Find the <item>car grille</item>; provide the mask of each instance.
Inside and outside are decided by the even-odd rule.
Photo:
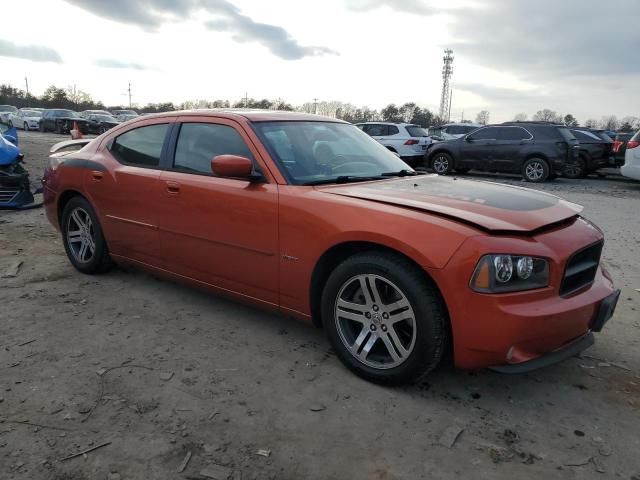
[[[568,295],[592,283],[596,275],[604,242],[598,242],[579,251],[572,255],[566,266],[564,275],[560,289],[560,296]]]
[[[4,188],[0,187],[0,204],[9,202],[16,196],[19,191],[18,189],[10,188]]]

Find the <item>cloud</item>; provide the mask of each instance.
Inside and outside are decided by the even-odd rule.
[[[29,60],[36,62],[47,62],[62,63],[62,58],[58,52],[48,47],[33,45],[19,45],[7,40],[0,39],[0,56],[7,57],[11,57]]]
[[[640,30],[637,26],[637,16],[631,13],[637,11],[637,0],[618,0],[613,8],[605,8],[600,0],[539,0],[532,2],[486,0],[480,4],[470,6],[463,11],[451,12],[450,35],[457,40],[448,44],[457,54],[465,57],[468,61],[497,70],[509,70],[528,80],[539,82],[551,78],[556,79],[562,76],[629,74],[640,74],[640,63],[632,59],[630,47],[640,45]]]
[[[524,90],[500,87],[476,83],[455,82],[453,86],[454,90],[462,90],[473,93],[490,102],[518,102],[527,101],[533,99],[537,99],[545,94],[538,89],[532,90]]]
[[[432,6],[429,2],[422,0],[346,0],[347,8],[353,11],[360,12],[364,12],[383,7],[387,7],[393,10],[411,14],[426,15],[431,15],[441,13],[442,9],[442,2],[439,6]]]
[[[237,43],[253,42],[262,44],[273,54],[285,60],[297,60],[308,56],[337,55],[334,50],[321,46],[303,46],[284,29],[279,26],[257,22],[248,16],[241,13],[240,9],[227,0],[112,0],[108,2],[101,0],[65,0],[69,3],[101,17],[115,21],[140,27],[148,31],[155,31],[165,23],[177,22],[189,17],[201,19],[204,11],[208,16],[203,22],[205,27],[212,31],[228,32]]]
[[[98,59],[93,63],[97,66],[105,68],[125,69],[140,70],[150,70],[153,68],[148,66],[133,62],[123,61],[118,60],[114,59]]]

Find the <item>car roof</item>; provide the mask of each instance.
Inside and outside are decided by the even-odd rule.
[[[196,109],[194,110],[188,110],[176,111],[145,115],[144,119],[191,115],[218,117],[228,118],[233,119],[244,118],[252,122],[283,121],[305,121],[341,123],[348,124],[347,122],[334,118],[317,115],[298,112],[267,110],[235,109]]]
[[[420,125],[413,123],[396,122],[378,121],[370,121],[368,122],[359,122],[355,125],[364,125],[368,124],[385,125],[406,126],[415,126],[419,127]]]

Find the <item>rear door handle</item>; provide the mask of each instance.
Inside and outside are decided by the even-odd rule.
[[[103,177],[103,172],[97,170],[93,170],[91,173],[92,177],[94,180],[95,181],[100,181]]]
[[[180,184],[176,182],[172,181],[167,181],[166,183],[167,187],[167,191],[172,194],[175,194],[179,193],[180,189]]]

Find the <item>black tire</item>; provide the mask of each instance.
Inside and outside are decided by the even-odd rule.
[[[455,168],[456,173],[463,174],[465,174],[469,172],[470,170],[470,168]]]
[[[98,132],[100,134],[102,134],[106,133],[108,129],[104,126],[100,126]]]
[[[9,128],[12,128],[13,126],[12,121],[10,120],[8,120],[8,124]]]
[[[27,122],[24,122],[23,126],[24,130],[24,131],[28,131],[30,130]]]
[[[454,167],[454,162],[452,157],[447,153],[443,152],[435,153],[431,159],[430,164],[431,169],[436,173],[440,175],[446,175],[451,173]]]
[[[548,163],[543,158],[530,158],[523,163],[522,174],[526,181],[534,183],[540,183],[544,182],[549,178],[550,170]]]
[[[348,258],[336,267],[329,277],[322,293],[322,314],[323,324],[331,344],[342,362],[356,374],[372,382],[383,384],[403,384],[417,382],[438,365],[448,344],[448,322],[444,305],[435,287],[425,277],[421,270],[403,257],[372,251],[358,254]],[[372,325],[346,320],[336,313],[339,300],[349,286],[355,286],[358,292],[358,277],[363,275],[375,276],[377,284],[383,287],[379,292],[385,292],[384,287],[390,285],[398,288],[402,297],[408,301],[409,311],[387,313],[385,307],[392,308],[389,302],[380,301],[381,306],[374,311],[364,304],[357,306],[368,311],[358,318]],[[393,360],[378,367],[366,364],[369,358],[377,356],[376,351],[388,352],[388,339],[392,341],[391,328],[396,339],[407,332],[407,328],[411,330],[411,351],[403,344],[405,355],[399,364]],[[360,339],[361,350],[363,353],[367,343],[374,337],[373,344],[363,360],[355,357],[362,353],[352,353],[345,338],[345,323],[353,323],[359,332],[351,347],[359,351],[356,342]],[[413,319],[393,322],[390,316],[396,314]],[[377,331],[373,326],[373,322],[379,322]],[[360,290],[362,299],[366,295]],[[370,298],[377,297],[369,293]],[[396,348],[396,355],[401,351]]]
[[[112,265],[107,246],[95,211],[86,199],[80,196],[74,196],[65,206],[62,216],[61,227],[64,247],[68,257],[73,266],[79,271],[86,274],[91,274],[102,273],[108,271]],[[77,231],[79,226],[74,217],[74,213],[86,219],[85,214],[90,218],[91,222],[88,234],[93,241],[94,249],[90,257],[84,257],[84,261],[78,258],[79,256],[75,249],[71,244],[74,243],[69,234],[72,226],[77,227],[72,230]],[[76,239],[80,236],[74,236]]]
[[[586,176],[586,163],[585,158],[581,156],[566,163],[565,169],[563,173],[566,178],[573,179],[577,179],[582,178]]]

